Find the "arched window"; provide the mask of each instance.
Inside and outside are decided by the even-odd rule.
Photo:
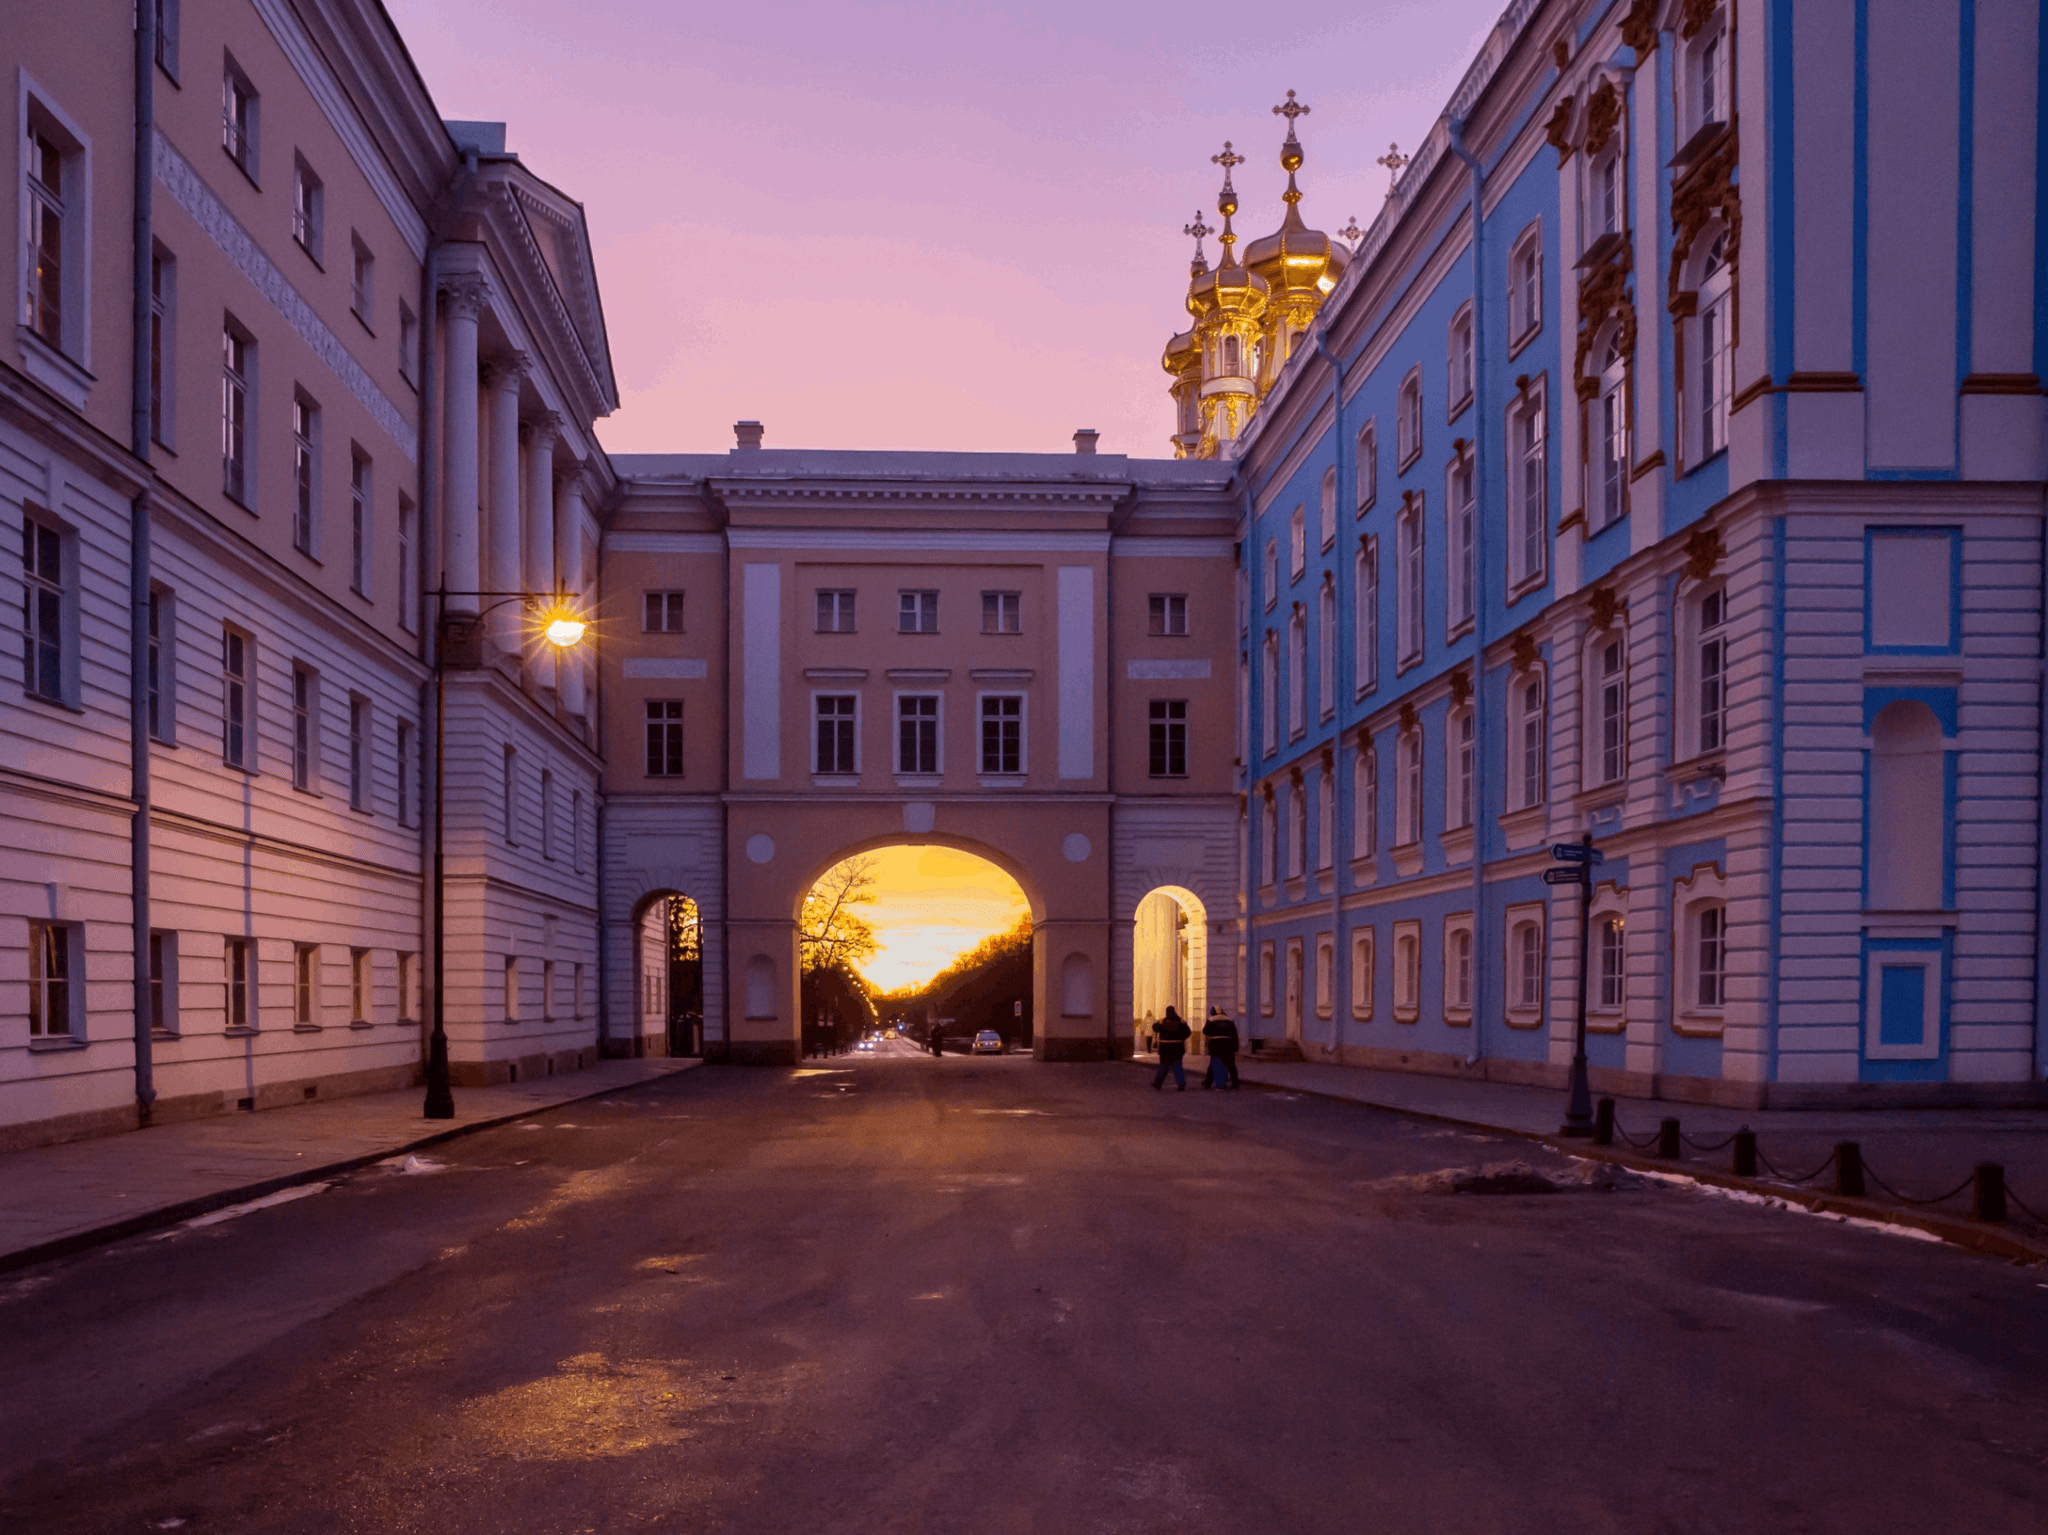
[[[1304,508],[1298,505],[1292,512],[1289,523],[1290,551],[1290,580],[1297,580],[1305,573],[1307,545]]]
[[[1605,350],[1592,408],[1594,412],[1594,452],[1588,469],[1593,482],[1589,499],[1597,531],[1613,524],[1625,513],[1629,447],[1627,384],[1627,366],[1618,327]]]
[[[1508,805],[1511,810],[1527,809],[1544,803],[1547,777],[1547,724],[1544,676],[1538,671],[1520,675],[1511,680],[1508,792]]]
[[[1586,685],[1589,737],[1586,748],[1588,788],[1618,782],[1626,777],[1628,766],[1628,692],[1625,636],[1617,630],[1592,636]]]
[[[1424,644],[1424,498],[1418,494],[1406,499],[1397,521],[1397,555],[1399,567],[1397,595],[1397,627],[1400,667],[1404,668],[1422,659]]]
[[[1473,986],[1473,938],[1470,914],[1458,914],[1446,919],[1444,931],[1444,986],[1443,1009],[1448,1021],[1469,1021],[1472,1006]]]
[[[1355,644],[1354,677],[1356,691],[1360,696],[1373,691],[1377,685],[1379,576],[1377,536],[1362,534],[1354,568],[1355,592]]]
[[[1940,722],[1928,704],[1908,699],[1887,703],[1872,722],[1867,836],[1868,906],[1877,911],[1932,911],[1944,908],[1944,808],[1947,803],[1945,760]]]
[[[1242,375],[1242,355],[1240,338],[1234,335],[1225,335],[1221,341],[1221,359],[1219,372],[1222,376],[1235,377]]]
[[[1336,672],[1337,602],[1333,576],[1326,571],[1318,593],[1318,691],[1319,718],[1328,719],[1334,714],[1336,706]]]
[[[1315,973],[1315,1004],[1318,1017],[1333,1017],[1335,998],[1335,934],[1325,933],[1317,935]]]
[[[1368,420],[1360,430],[1357,438],[1356,481],[1357,512],[1361,515],[1376,502],[1378,465],[1377,460],[1377,425],[1375,420]]]
[[[1414,919],[1395,922],[1393,1006],[1396,1022],[1415,1022],[1419,1013],[1421,924]]]
[[[1261,884],[1265,887],[1272,887],[1277,880],[1278,838],[1277,805],[1272,791],[1269,787],[1262,797],[1261,812]]]
[[[1375,978],[1375,937],[1373,927],[1354,930],[1352,945],[1351,1012],[1354,1019],[1370,1021],[1373,1014]]]
[[[1320,517],[1319,530],[1321,547],[1326,550],[1333,546],[1337,531],[1337,474],[1334,466],[1325,471],[1320,484]]]
[[[1398,742],[1400,779],[1397,788],[1397,843],[1404,845],[1418,843],[1421,838],[1423,790],[1422,771],[1422,743],[1420,730],[1403,733]]]
[[[1303,779],[1297,774],[1289,781],[1289,827],[1287,872],[1290,878],[1299,878],[1304,874],[1308,834],[1308,803]]]
[[[1262,648],[1262,694],[1261,699],[1263,747],[1267,755],[1274,753],[1278,745],[1279,685],[1279,642],[1277,634],[1268,630]]]
[[[1509,255],[1508,325],[1511,350],[1518,350],[1541,326],[1543,309],[1542,298],[1542,228],[1540,219],[1530,225],[1517,240]]]
[[[1361,744],[1354,758],[1354,797],[1352,855],[1355,859],[1375,856],[1377,849],[1377,749],[1369,744]]]
[[[1590,1007],[1599,1012],[1619,1012],[1625,1005],[1626,968],[1625,917],[1618,912],[1596,914],[1594,921],[1594,963],[1596,979],[1591,989]]]
[[[1306,733],[1307,661],[1307,622],[1303,605],[1297,601],[1289,617],[1288,640],[1288,725],[1290,738]]]
[[[1400,387],[1397,410],[1397,472],[1404,472],[1421,452],[1422,434],[1422,395],[1420,366],[1410,370]]]
[[[1509,907],[1506,914],[1507,968],[1506,1009],[1512,1022],[1527,1028],[1539,1021],[1542,1009],[1545,960],[1544,929],[1544,908],[1538,902]]]
[[[1693,415],[1697,440],[1696,451],[1689,456],[1693,463],[1703,462],[1727,446],[1729,406],[1732,389],[1732,339],[1734,300],[1730,271],[1725,261],[1726,235],[1716,235],[1702,262],[1696,301],[1697,306]]]
[[[1321,871],[1332,867],[1334,859],[1335,787],[1334,763],[1327,755],[1322,760],[1317,781],[1316,845],[1317,852],[1316,867]]]
[[[1276,539],[1269,538],[1265,546],[1264,569],[1264,606],[1270,611],[1278,601],[1280,587],[1278,543]]]
[[[1474,335],[1471,307],[1469,300],[1456,311],[1450,324],[1447,339],[1447,419],[1454,420],[1469,403],[1473,395],[1474,375],[1473,344]]]
[[[1472,826],[1474,812],[1473,797],[1475,734],[1475,711],[1469,706],[1452,711],[1447,718],[1446,785],[1446,830],[1457,830]]]
[[[1271,1017],[1275,1009],[1275,952],[1273,943],[1269,941],[1262,944],[1259,955],[1259,1004],[1262,1015]]]
[[[1476,525],[1475,473],[1472,454],[1466,451],[1453,460],[1447,471],[1446,488],[1447,575],[1446,618],[1448,635],[1453,639],[1473,624],[1476,595],[1476,571],[1475,567]]]

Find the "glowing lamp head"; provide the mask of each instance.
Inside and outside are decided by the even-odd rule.
[[[587,627],[585,621],[566,610],[557,610],[546,620],[543,631],[545,640],[559,648],[567,648],[576,644],[584,637]]]

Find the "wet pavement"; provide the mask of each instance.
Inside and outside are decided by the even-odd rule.
[[[0,1279],[0,1530],[335,1531],[1444,1532],[2037,1530],[2048,1472],[2048,1268],[2006,1265],[1938,1243],[1596,1169],[1542,1147],[1288,1091],[1153,1093],[1132,1069],[915,1055],[905,1048],[785,1070],[701,1069],[526,1120]]]

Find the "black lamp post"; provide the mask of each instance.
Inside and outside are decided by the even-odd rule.
[[[443,584],[432,593],[436,598],[434,818],[434,836],[431,893],[433,943],[433,1004],[425,1070],[425,1119],[449,1119],[454,1116],[445,1021],[445,679],[448,670],[481,670],[483,620],[488,614],[512,602],[519,602],[530,612],[540,613],[543,601],[551,601],[552,618],[545,623],[542,637],[561,650],[580,642],[587,627],[558,588],[551,598],[531,592],[449,592]],[[448,613],[446,605],[448,598],[497,599],[475,613]]]

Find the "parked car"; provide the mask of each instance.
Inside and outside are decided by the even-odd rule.
[[[972,1053],[977,1054],[991,1053],[999,1054],[1004,1052],[1004,1042],[1002,1036],[994,1029],[983,1029],[976,1034],[972,1043]]]

